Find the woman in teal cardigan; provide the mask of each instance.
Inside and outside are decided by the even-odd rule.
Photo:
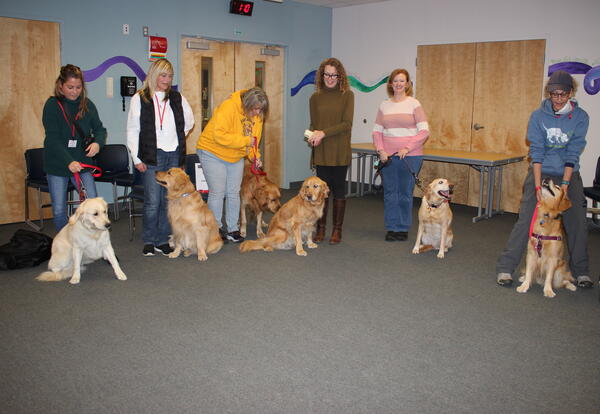
[[[75,184],[73,173],[79,172],[88,197],[92,198],[97,196],[94,179],[90,172],[84,170],[80,163],[93,164],[92,158],[99,152],[106,139],[106,130],[99,118],[96,107],[87,97],[83,76],[80,67],[68,64],[61,68],[59,76],[56,81],[54,95],[47,100],[44,107],[42,119],[45,131],[44,150],[44,168],[47,176],[52,204],[54,224],[58,233],[67,223],[67,190],[69,179]],[[84,146],[85,137],[93,137],[93,143]]]

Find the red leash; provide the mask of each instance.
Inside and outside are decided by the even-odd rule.
[[[76,183],[80,202],[84,201],[87,197],[87,192],[84,185],[79,172],[75,172],[73,173]],[[79,164],[83,167],[91,169],[91,173],[94,178],[99,178],[102,174],[102,170],[97,166],[90,165],[82,163]]]
[[[252,173],[256,178],[257,182],[259,181],[259,176],[265,176],[268,174],[267,173],[263,171],[259,166],[258,168],[258,159],[256,155],[257,155],[258,149],[258,141],[255,136],[254,139],[254,159],[251,165],[250,169]]]

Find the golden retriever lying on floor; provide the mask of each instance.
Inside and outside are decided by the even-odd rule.
[[[250,163],[246,162],[244,172],[240,193],[241,204],[240,213],[240,233],[242,237],[246,237],[247,231],[247,222],[246,209],[249,208],[256,218],[256,234],[258,239],[264,236],[263,227],[265,224],[262,219],[263,213],[269,211],[275,214],[280,206],[280,198],[281,196],[279,187],[271,181],[266,176],[260,175],[255,176],[251,171]]]
[[[40,281],[60,281],[71,277],[70,284],[79,284],[84,264],[90,263],[101,258],[108,260],[119,280],[127,280],[126,276],[120,267],[111,244],[109,230],[111,223],[107,214],[107,203],[101,198],[92,198],[84,200],[77,209],[74,215],[70,217],[67,225],[61,229],[54,239],[52,246],[52,254],[48,266],[49,270],[40,274],[36,279]]]
[[[437,258],[444,258],[446,252],[452,247],[453,235],[451,228],[452,217],[452,213],[449,202],[452,194],[454,185],[442,178],[435,178],[428,186],[422,199],[418,215],[419,221],[418,231],[414,247],[412,253],[416,254],[433,249],[439,249]]]
[[[541,188],[541,200],[534,216],[534,222],[527,249],[525,275],[520,278],[521,284],[516,290],[521,293],[527,292],[534,280],[543,286],[544,296],[550,298],[556,297],[553,288],[560,288],[564,287],[575,292],[574,279],[564,258],[565,242],[565,236],[562,224],[562,213],[572,206],[561,186],[554,184],[552,180],[543,180]]]
[[[167,171],[156,172],[156,181],[167,189],[168,209],[168,216],[172,231],[172,236],[170,243],[174,251],[169,254],[169,258],[177,258],[183,252],[185,257],[197,252],[198,261],[204,261],[208,259],[207,254],[217,253],[224,244],[219,233],[215,217],[201,197],[185,172],[179,168],[172,168]]]
[[[241,242],[240,249],[242,253],[255,250],[271,251],[275,249],[290,249],[295,246],[296,254],[300,256],[307,256],[306,252],[303,248],[303,241],[306,240],[308,248],[316,248],[317,244],[312,241],[312,235],[317,221],[323,214],[324,201],[330,192],[327,184],[316,176],[305,179],[298,194],[281,207],[272,219],[266,236],[261,239]]]

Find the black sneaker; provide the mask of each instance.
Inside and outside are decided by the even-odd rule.
[[[154,250],[157,252],[161,253],[166,256],[170,254],[173,250],[168,243],[166,243],[154,248]]]
[[[153,244],[145,244],[143,248],[143,255],[146,256],[154,256],[154,249],[155,249]]]
[[[400,231],[402,232],[396,232],[395,236],[397,241],[406,241],[408,236],[408,232],[404,232]]]
[[[392,242],[398,240],[395,237],[395,232],[391,231],[387,231],[386,235],[385,236],[385,241],[387,241]]]
[[[226,236],[228,240],[233,242],[235,243],[239,243],[244,241],[245,240],[241,235],[239,231],[234,231],[233,232],[229,232]]]
[[[228,242],[227,233],[221,228],[219,228],[219,233],[221,237],[222,241],[223,239],[224,244],[227,244]]]

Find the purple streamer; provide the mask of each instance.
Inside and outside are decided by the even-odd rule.
[[[314,70],[305,75],[304,77],[295,87],[291,88],[291,96],[295,96],[301,88],[309,84],[314,84],[315,80],[316,70]]]
[[[584,88],[587,93],[591,95],[597,94],[600,90],[600,66],[596,66],[588,71],[584,78]]]
[[[94,69],[83,71],[84,79],[86,82],[90,82],[94,81],[99,78],[102,74],[112,66],[116,64],[121,63],[127,65],[142,82],[145,80],[146,76],[145,72],[142,69],[136,62],[129,58],[125,56],[116,56],[108,59]]]

